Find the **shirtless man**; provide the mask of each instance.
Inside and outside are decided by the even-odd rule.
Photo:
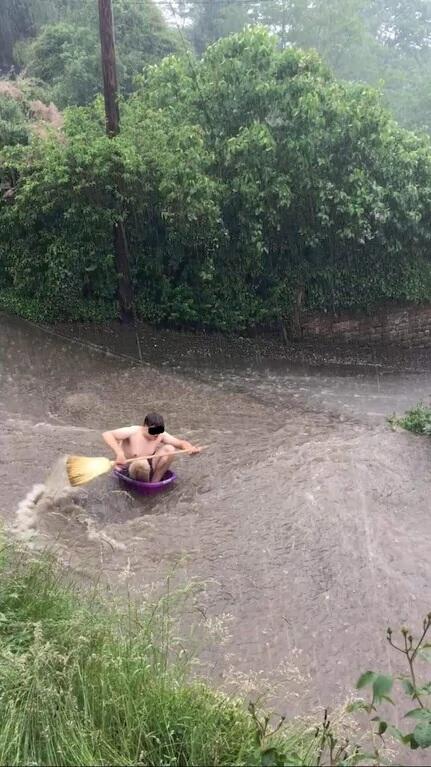
[[[156,413],[149,413],[144,420],[144,424],[140,426],[131,426],[104,432],[102,437],[115,453],[117,466],[123,465],[127,459],[136,457],[141,459],[132,462],[129,466],[129,474],[131,478],[147,482],[160,482],[173,460],[175,449],[189,449],[192,454],[200,452],[200,448],[196,447],[189,442],[172,436],[165,431],[164,420],[162,416]],[[156,457],[159,452],[169,454],[162,457]]]

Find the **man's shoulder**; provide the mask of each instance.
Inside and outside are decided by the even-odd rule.
[[[117,432],[121,432],[130,436],[134,434],[139,432],[141,427],[137,425],[129,425],[125,426],[119,427],[113,431]]]

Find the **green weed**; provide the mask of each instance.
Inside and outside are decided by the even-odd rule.
[[[388,419],[391,426],[399,426],[407,430],[417,434],[423,434],[431,436],[431,407],[427,406],[422,403],[419,403],[413,408],[406,412],[404,416],[398,419],[395,415]]]

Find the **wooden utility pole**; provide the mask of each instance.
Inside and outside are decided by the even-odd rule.
[[[102,66],[103,78],[106,125],[107,135],[111,138],[117,136],[120,130],[118,99],[118,85],[115,50],[113,16],[111,0],[98,0]],[[121,316],[124,321],[130,321],[133,317],[133,291],[130,276],[129,257],[125,227],[121,219],[114,227],[114,246],[118,279],[118,294]]]

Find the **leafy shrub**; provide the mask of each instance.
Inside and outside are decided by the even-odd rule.
[[[418,434],[423,434],[431,436],[431,408],[421,403],[420,403],[407,412],[403,417],[390,419],[392,423],[412,432]]]

